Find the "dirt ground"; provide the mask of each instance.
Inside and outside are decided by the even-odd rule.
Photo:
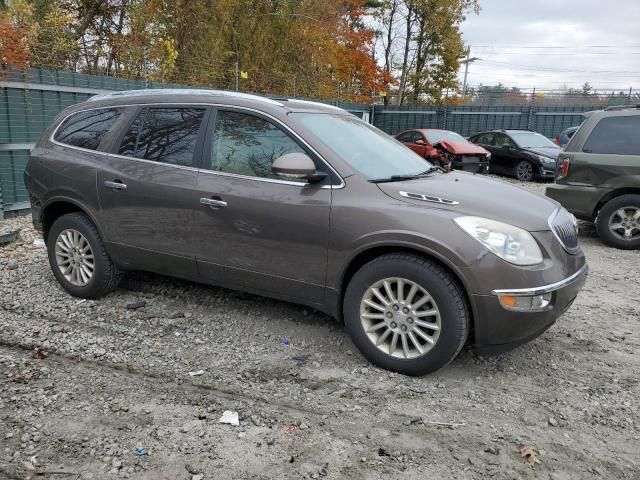
[[[590,224],[582,224],[581,239],[591,270],[586,286],[571,309],[542,337],[512,352],[493,358],[479,358],[468,348],[450,365],[432,376],[411,378],[374,368],[356,351],[341,325],[323,314],[295,305],[213,287],[142,273],[130,274],[115,293],[97,301],[81,301],[64,293],[50,273],[44,248],[37,243],[28,217],[1,221],[0,226],[22,228],[19,241],[0,248],[0,478],[266,479],[276,478],[387,479],[640,479],[640,251],[621,251],[604,247]],[[239,426],[218,423],[225,409],[239,413]],[[531,467],[519,449],[530,447],[529,461],[540,461]],[[533,184],[526,187],[542,193],[544,186]]]

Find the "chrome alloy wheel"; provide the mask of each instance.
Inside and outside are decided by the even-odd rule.
[[[370,341],[380,350],[386,354],[396,358],[407,359],[413,359],[427,354],[438,341],[441,325],[440,313],[434,300],[426,290],[416,283],[407,279],[397,277],[382,279],[367,289],[360,304],[360,317],[363,328]]]
[[[519,180],[524,181],[530,181],[533,177],[533,168],[532,164],[526,161],[521,161],[516,168],[516,175]]]
[[[57,265],[66,280],[75,286],[81,287],[87,285],[91,280],[93,276],[95,268],[95,263],[94,256],[88,241],[78,230],[66,229],[61,232],[56,239],[55,248],[55,255]]]
[[[609,219],[609,230],[617,237],[626,241],[632,241],[640,238],[640,208],[633,206],[629,206],[618,209],[614,212]]]

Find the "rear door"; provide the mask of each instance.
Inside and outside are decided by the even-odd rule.
[[[500,173],[504,167],[504,165],[500,157],[502,152],[498,152],[499,148],[496,145],[496,137],[494,133],[488,132],[489,133],[484,133],[471,138],[472,143],[479,145],[491,153],[491,158],[489,164],[491,173]]]
[[[194,210],[197,206],[197,179],[202,141],[209,109],[202,106],[149,106],[132,109],[130,123],[122,132],[111,153],[103,163],[98,173],[97,186],[105,235],[116,258],[126,266],[180,276],[191,277],[197,272],[194,249]]]
[[[261,114],[230,108],[221,109],[215,115],[203,155],[203,169],[198,177],[197,187],[201,201],[196,214],[198,268],[202,276],[212,283],[268,295],[310,303],[321,303],[324,294],[331,199],[330,177],[325,183],[310,184],[292,179],[287,180],[272,173],[271,166],[275,159],[286,153],[301,152],[309,154],[314,160],[318,169],[326,171],[326,165],[279,123]]]

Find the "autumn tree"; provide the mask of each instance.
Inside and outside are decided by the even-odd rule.
[[[464,55],[464,46],[459,26],[469,12],[479,13],[479,0],[387,0],[377,16],[381,30],[384,53],[384,68],[388,73],[400,77],[397,92],[398,104],[410,99],[417,101],[423,100],[440,101],[446,89],[455,89],[457,85],[457,74],[461,60]]]

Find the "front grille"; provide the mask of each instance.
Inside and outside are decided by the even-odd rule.
[[[577,223],[575,217],[564,208],[558,208],[551,216],[549,219],[549,225],[552,231],[563,247],[568,253],[573,254],[577,253],[578,249],[578,232]]]

